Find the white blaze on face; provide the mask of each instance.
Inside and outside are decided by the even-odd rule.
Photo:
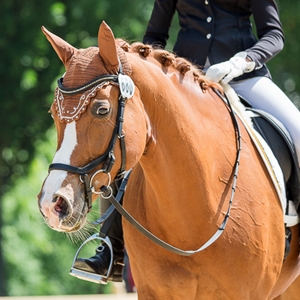
[[[57,170],[52,170],[46,179],[43,188],[41,202],[41,206],[45,214],[48,215],[51,208],[53,205],[52,201],[56,192],[61,186],[67,175],[67,171]],[[70,164],[71,156],[77,144],[76,125],[75,121],[67,124],[65,129],[62,143],[59,149],[55,155],[52,163],[57,163]],[[45,210],[48,210],[48,214],[47,213]]]

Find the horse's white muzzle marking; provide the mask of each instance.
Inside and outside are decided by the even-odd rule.
[[[61,210],[57,205],[57,201],[61,201],[59,200],[63,198],[70,207],[68,211],[69,215],[72,211],[71,205],[74,199],[74,191],[69,183],[66,188],[62,186],[67,176],[67,172],[59,170],[52,170],[49,174],[44,183],[41,194],[40,201],[40,208],[42,213],[45,217],[49,226],[55,230],[62,231],[61,224]],[[72,154],[77,144],[76,125],[75,121],[67,124],[64,133],[63,140],[59,149],[54,156],[53,163],[61,163],[70,164]]]

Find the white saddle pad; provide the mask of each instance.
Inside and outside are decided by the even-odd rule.
[[[288,228],[300,223],[299,218],[292,201],[287,202],[285,186],[283,174],[278,162],[272,151],[268,145],[258,132],[254,129],[252,124],[251,117],[253,113],[250,111],[246,111],[244,106],[243,106],[234,90],[227,84],[224,88],[226,95],[232,106],[232,107],[237,115],[243,123],[259,153],[269,173],[271,179],[277,192],[278,198],[281,204],[284,217],[284,222]],[[288,212],[289,213],[285,214],[287,206],[288,203]]]

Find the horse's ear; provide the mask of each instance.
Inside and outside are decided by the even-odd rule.
[[[119,64],[115,40],[113,33],[110,27],[103,21],[100,26],[98,34],[98,36],[99,54],[103,61],[107,70],[110,72],[108,73],[113,73],[113,74],[118,72]]]
[[[72,46],[62,39],[49,31],[43,26],[41,27],[42,31],[46,36],[48,40],[51,44],[57,54],[67,69],[67,66],[70,59],[77,50],[76,48]]]

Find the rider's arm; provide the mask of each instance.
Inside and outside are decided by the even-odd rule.
[[[145,35],[143,39],[143,43],[148,44],[156,45],[165,48],[166,44],[169,37],[169,34],[168,34],[175,11],[176,4],[177,0],[155,0],[154,6],[150,20],[149,20]]]
[[[258,68],[263,64],[267,62],[279,52],[281,51],[284,45],[284,35],[281,23],[279,18],[278,9],[275,1],[271,0],[251,0],[251,6],[256,27],[257,34],[258,40],[256,44],[250,48],[246,50],[248,56],[251,60],[255,62],[256,68]]]

